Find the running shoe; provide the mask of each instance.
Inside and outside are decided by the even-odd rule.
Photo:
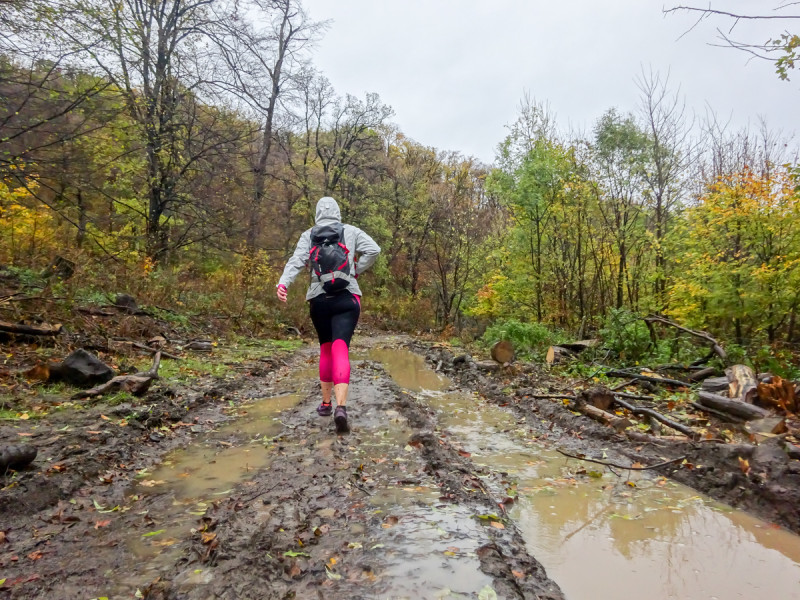
[[[345,406],[337,406],[335,410],[334,416],[334,420],[336,427],[337,433],[348,433],[349,429],[346,410]]]
[[[323,416],[330,416],[333,412],[332,404],[330,402],[328,403],[323,402],[316,408],[318,415]]]

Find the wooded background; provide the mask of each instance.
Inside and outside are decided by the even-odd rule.
[[[615,352],[633,357],[657,347],[640,316],[656,313],[709,332],[752,355],[765,354],[791,365],[800,341],[800,211],[797,155],[766,122],[750,130],[728,131],[712,115],[701,121],[691,118],[667,76],[645,71],[636,78],[641,101],[629,110],[609,109],[587,134],[560,131],[549,106],[525,97],[507,137],[499,142],[495,165],[416,143],[392,122],[392,110],[374,93],[359,98],[337,90],[312,66],[313,50],[328,24],[310,21],[297,0],[41,0],[34,3],[5,0],[0,15],[0,266],[7,275],[38,282],[69,303],[101,302],[110,294],[125,292],[155,306],[224,318],[252,333],[305,322],[303,278],[293,287],[291,308],[278,307],[273,287],[300,233],[311,225],[317,198],[330,194],[341,204],[344,220],[365,229],[384,248],[378,264],[366,278],[366,313],[389,327],[474,336],[513,337],[532,348],[559,338],[581,338],[602,331]],[[42,276],[58,257],[73,262],[76,273],[67,279]],[[664,339],[663,354],[679,358],[678,341]]]

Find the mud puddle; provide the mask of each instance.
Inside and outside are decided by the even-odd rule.
[[[191,535],[211,503],[226,499],[237,485],[245,485],[270,463],[273,457],[271,439],[282,430],[281,413],[294,407],[303,399],[299,392],[257,399],[237,407],[230,420],[214,430],[201,436],[190,445],[167,453],[158,467],[141,473],[128,498],[131,504],[149,508],[141,512],[148,526],[145,531],[133,530],[125,541],[125,547],[136,564],[123,565],[113,580],[112,592],[119,595],[128,594],[144,582],[153,581],[167,570],[183,554],[179,542]],[[196,571],[194,579],[203,580],[203,571]]]
[[[538,559],[570,600],[632,600],[646,597],[681,600],[755,598],[768,593],[771,597],[800,598],[800,537],[711,500],[680,484],[642,472],[621,471],[619,478],[598,465],[568,459],[532,439],[528,429],[508,411],[463,392],[445,392],[449,382],[419,362],[412,353],[401,350],[384,350],[370,353],[370,358],[381,360],[397,383],[418,392],[417,396],[437,412],[439,423],[450,435],[450,441],[471,455],[472,461],[502,475],[504,485],[493,490],[498,499],[508,495],[515,499],[508,512],[522,532],[530,553]]]

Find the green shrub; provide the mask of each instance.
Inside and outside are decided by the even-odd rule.
[[[622,361],[638,361],[652,353],[654,349],[647,326],[640,315],[625,308],[611,308],[605,318],[603,326],[599,333],[604,346],[613,353]]]
[[[532,358],[542,353],[548,347],[564,340],[564,336],[559,331],[551,329],[542,323],[526,323],[511,319],[513,320],[499,321],[488,327],[481,339],[483,345],[489,347],[500,340],[506,340],[512,343],[517,355],[524,358]]]

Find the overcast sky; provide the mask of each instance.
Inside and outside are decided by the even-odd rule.
[[[313,20],[332,20],[330,28],[316,49],[314,62],[341,94],[375,92],[395,110],[394,121],[405,135],[421,143],[443,150],[457,150],[491,163],[497,145],[507,134],[505,126],[515,120],[524,93],[549,104],[562,127],[590,131],[596,119],[607,109],[634,110],[640,97],[633,79],[645,68],[669,75],[673,87],[680,88],[689,109],[702,118],[708,105],[734,126],[756,124],[761,115],[772,128],[794,133],[800,129],[800,69],[791,82],[780,81],[769,62],[749,59],[744,52],[714,47],[717,26],[730,26],[725,20],[705,22],[686,34],[697,19],[688,14],[662,15],[662,7],[674,5],[663,0],[302,0]],[[742,22],[732,35],[748,42],[762,42],[780,33],[787,25],[780,21]],[[729,0],[716,6],[749,13],[778,4],[771,0]],[[694,5],[707,5],[706,0],[698,0]]]

